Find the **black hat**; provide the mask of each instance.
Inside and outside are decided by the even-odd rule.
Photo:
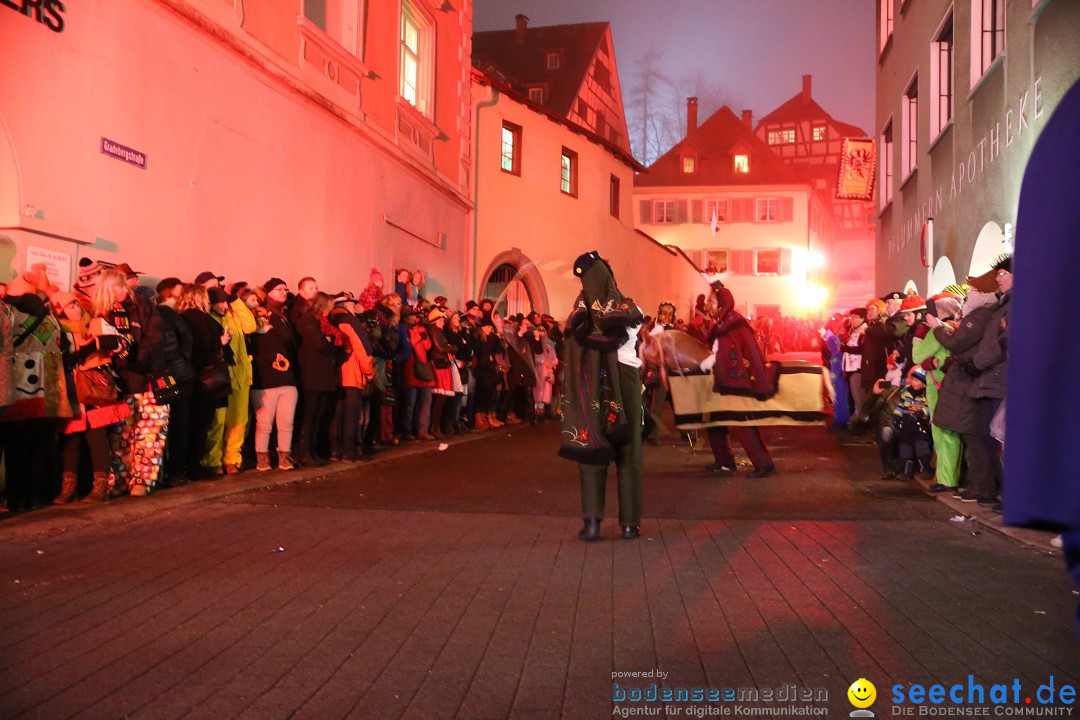
[[[411,316],[417,316],[418,314],[414,308],[406,305],[402,309],[400,315],[401,319]]]
[[[212,287],[207,290],[210,304],[215,304],[223,302],[228,302],[229,300],[228,294],[220,288],[216,287]]]
[[[582,254],[574,261],[573,270],[575,276],[580,277],[584,275],[592,266],[598,262],[603,262],[598,253],[598,251],[594,250]]]
[[[849,317],[851,315],[857,316],[864,320],[867,318],[867,313],[865,308],[854,308],[848,312]]]
[[[495,326],[493,320],[490,316],[486,315],[480,320],[479,326],[482,328],[486,326],[494,328]]]
[[[216,279],[220,282],[224,281],[224,276],[218,276],[210,271],[204,271],[195,276],[194,284],[201,284],[212,279]]]
[[[446,306],[448,299],[447,297],[440,295],[435,297],[434,302],[435,306]]]
[[[894,291],[889,293],[888,293],[881,298],[882,301],[895,300],[902,300],[907,296],[903,293]]]
[[[168,277],[159,282],[156,287],[156,291],[158,294],[162,294],[183,283],[179,278],[173,277]]]
[[[349,291],[345,290],[338,293],[333,299],[334,305],[343,305],[346,303],[355,301],[355,296]]]
[[[287,286],[287,283],[282,279],[277,277],[273,277],[266,281],[263,286],[263,290],[268,293],[274,290],[276,287],[284,285]]]
[[[392,308],[386,305],[380,303],[375,306],[375,311],[387,318],[394,317],[394,312]]]
[[[478,303],[474,300],[469,300],[465,305],[466,311],[479,307]]]

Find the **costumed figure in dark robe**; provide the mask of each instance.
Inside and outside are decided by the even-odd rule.
[[[600,538],[600,523],[604,513],[606,480],[609,462],[615,461],[618,485],[619,521],[624,539],[638,538],[642,506],[642,389],[639,374],[641,362],[635,349],[637,330],[643,319],[639,308],[617,288],[610,266],[594,251],[579,256],[574,264],[574,273],[583,284],[567,322],[564,340],[564,376],[561,456],[578,462],[584,526],[578,537],[589,542]]]
[[[1080,417],[1068,373],[1062,367],[1080,355],[1080,335],[1075,330],[1075,261],[1076,230],[1080,225],[1080,205],[1076,201],[1080,180],[1076,170],[1080,160],[1080,82],[1075,83],[1062,99],[1044,128],[1032,152],[1020,190],[1010,318],[1008,322],[1007,444],[1002,502],[1005,524],[1044,528],[1060,533],[1065,560],[1075,586],[1080,590],[1080,486],[1076,474],[1080,461]]]
[[[709,342],[712,346],[713,391],[720,394],[753,397],[759,400],[767,400],[778,392],[780,365],[764,361],[753,330],[746,318],[734,310],[735,302],[732,294],[716,276],[710,276],[716,320],[709,336]],[[774,474],[775,466],[758,427],[712,426],[707,431],[715,462],[707,466],[707,471],[723,475],[734,475],[736,465],[729,441],[729,435],[741,443],[754,467],[747,477],[762,478]],[[702,364],[702,369],[708,369],[708,360]]]

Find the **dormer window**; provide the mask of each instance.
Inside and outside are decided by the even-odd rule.
[[[733,169],[735,173],[741,174],[745,174],[749,173],[749,155],[744,153],[733,155]]]
[[[529,100],[537,104],[543,104],[545,97],[544,87],[531,87],[528,91]]]
[[[682,172],[686,174],[693,174],[696,170],[696,158],[693,156],[682,156]]]
[[[557,51],[551,51],[546,53],[546,68],[552,70],[561,68],[561,53]]]

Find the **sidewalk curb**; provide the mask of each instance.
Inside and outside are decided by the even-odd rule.
[[[439,445],[444,442],[451,447],[498,436],[513,430],[514,425],[494,430],[474,430],[467,435],[398,445],[383,450],[370,460],[329,464],[325,466],[284,471],[276,470],[260,472],[252,469],[230,478],[192,482],[180,487],[157,491],[143,498],[124,496],[99,504],[85,504],[77,501],[66,505],[50,506],[0,519],[0,538],[11,538],[68,533],[86,529],[96,529],[103,523],[114,525],[135,521],[199,502],[208,501],[261,488],[268,488],[308,481],[377,466],[404,458],[438,451]]]

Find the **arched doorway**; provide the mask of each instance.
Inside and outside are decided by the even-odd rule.
[[[516,267],[508,263],[503,263],[496,267],[489,276],[485,285],[482,297],[497,300],[495,309],[503,318],[520,313],[528,315],[535,307],[526,284],[522,281],[521,274]]]
[[[974,277],[989,271],[993,263],[1001,254],[1008,252],[1008,248],[1006,244],[1004,231],[996,222],[990,221],[985,224],[979,233],[973,249],[968,274]]]
[[[941,291],[944,287],[956,283],[956,278],[955,271],[951,262],[948,257],[942,255],[937,262],[934,269],[932,279],[932,287],[928,292],[929,295],[933,295]]]

